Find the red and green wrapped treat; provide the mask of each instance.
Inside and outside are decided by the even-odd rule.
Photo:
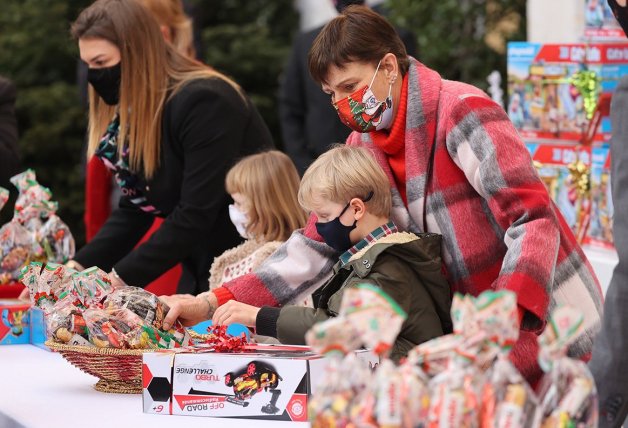
[[[113,291],[112,285],[107,273],[96,267],[92,267],[79,272],[72,274],[72,283],[69,292],[86,308],[101,304],[105,297]]]
[[[386,359],[407,316],[394,300],[379,288],[368,284],[361,284],[345,291],[338,316],[316,325],[306,334],[306,342],[316,351],[331,359],[329,369],[310,401],[309,408],[310,419],[313,427],[386,426],[399,426],[404,415],[401,409],[401,400],[393,410],[385,405],[390,402],[390,394],[401,392],[404,386],[404,380],[392,361]],[[367,363],[357,358],[354,351],[364,346],[374,351],[384,360],[378,370],[381,375],[375,377]]]
[[[499,353],[497,358],[488,371],[482,391],[482,396],[480,414],[480,428],[500,428],[506,426],[514,428],[531,428],[537,426],[538,420],[538,400],[535,393],[509,359],[508,355],[519,335],[519,328],[517,320],[518,312],[515,294],[506,294],[496,302],[499,306],[499,316],[496,320],[491,332],[489,343],[497,349]]]
[[[592,428],[598,426],[598,399],[594,379],[587,366],[584,362],[569,358],[567,354],[571,344],[575,343],[583,332],[583,316],[581,312],[573,308],[564,306],[556,309],[543,333],[539,337],[539,363],[545,374],[539,387],[540,407],[542,419],[541,428],[568,428],[573,427]]]
[[[16,219],[33,233],[41,224],[40,213],[36,206],[40,205],[42,201],[49,201],[52,195],[49,189],[41,185],[37,182],[35,172],[29,169],[10,178],[11,183],[18,189],[19,194],[15,204],[14,210]]]
[[[10,283],[19,279],[21,270],[29,262],[33,245],[32,235],[19,223],[14,219],[0,228],[0,284]]]
[[[35,232],[36,239],[48,262],[65,263],[73,258],[75,254],[75,241],[69,228],[59,217],[56,213],[58,206],[57,202],[43,201],[41,213],[47,220],[40,229]]]

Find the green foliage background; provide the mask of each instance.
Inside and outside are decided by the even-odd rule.
[[[12,79],[18,86],[17,114],[20,131],[20,147],[23,168],[29,167],[36,170],[39,181],[50,188],[60,204],[60,215],[71,227],[80,246],[83,242],[84,234],[83,220],[84,186],[81,157],[86,125],[86,108],[81,104],[76,79],[78,56],[76,44],[69,36],[69,25],[83,8],[90,4],[90,0],[3,0],[0,16],[0,74]],[[249,94],[271,129],[277,143],[281,146],[277,109],[277,94],[279,78],[298,24],[298,16],[292,8],[293,0],[193,0],[203,47],[201,56],[204,61],[237,80]],[[505,71],[504,53],[487,46],[485,36],[487,31],[495,31],[504,16],[524,16],[526,0],[507,0],[491,2],[476,0],[387,0],[391,19],[400,26],[413,30],[417,37],[421,60],[448,78],[466,81],[486,89],[485,77],[494,69]],[[525,19],[520,19],[511,38],[524,40]],[[0,221],[6,221],[10,210],[5,208]]]
[[[472,84],[484,90],[488,87],[486,79],[492,70],[500,71],[505,81],[506,62],[505,43],[510,40],[526,41],[526,0],[388,0],[387,5],[390,11],[390,19],[400,27],[411,29],[417,36],[419,59],[426,65],[438,71],[443,77]],[[492,42],[493,46],[489,46],[488,42]]]

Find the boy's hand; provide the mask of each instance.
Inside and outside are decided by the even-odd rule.
[[[255,327],[257,315],[260,309],[260,308],[242,303],[234,300],[231,300],[218,308],[214,314],[213,319],[213,325],[228,325],[234,323],[238,323],[250,327]]]

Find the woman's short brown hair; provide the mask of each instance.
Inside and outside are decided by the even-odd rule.
[[[343,68],[347,63],[355,61],[366,62],[376,65],[386,54],[392,53],[397,57],[401,75],[405,75],[409,67],[409,61],[405,46],[399,37],[394,27],[383,17],[366,6],[353,5],[348,7],[337,17],[328,23],[317,36],[309,53],[309,71],[315,81],[319,83],[325,83],[329,69],[332,64],[339,68]]]

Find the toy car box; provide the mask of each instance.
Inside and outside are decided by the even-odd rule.
[[[252,345],[243,353],[223,353],[205,352],[197,347],[175,352],[157,352],[143,354],[143,407],[145,413],[245,418],[304,422],[308,420],[307,409],[308,396],[315,392],[317,380],[321,378],[327,366],[327,361],[306,347],[278,345]],[[371,364],[376,364],[378,360],[371,352],[360,352],[360,357],[368,359]]]

